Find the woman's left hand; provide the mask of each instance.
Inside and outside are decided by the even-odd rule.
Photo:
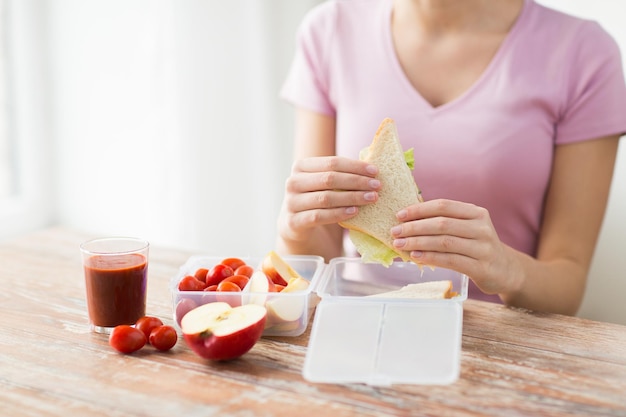
[[[451,269],[461,272],[470,277],[483,292],[490,294],[505,292],[511,289],[512,283],[507,282],[510,270],[508,266],[510,262],[508,247],[499,240],[487,209],[471,204],[452,200],[438,199],[412,205],[398,212],[397,217],[402,223],[394,227],[391,232],[395,239],[393,244],[396,248],[411,252],[411,256],[416,262],[426,265]]]

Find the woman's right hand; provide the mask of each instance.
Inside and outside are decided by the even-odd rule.
[[[319,226],[334,224],[349,219],[357,214],[359,206],[374,203],[378,198],[377,190],[381,187],[380,181],[375,178],[378,172],[377,167],[363,161],[335,156],[318,156],[298,160],[293,164],[291,174],[286,181],[284,198],[278,225],[280,235],[283,239],[294,242],[303,242],[310,238],[311,230]]]

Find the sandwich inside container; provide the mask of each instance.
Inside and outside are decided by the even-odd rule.
[[[317,294],[322,298],[316,309],[303,371],[304,378],[312,382],[327,383],[363,383],[371,385],[412,384],[450,384],[458,379],[460,371],[461,341],[463,314],[463,302],[467,297],[468,278],[463,274],[447,269],[425,267],[421,269],[413,263],[396,262],[388,268],[378,264],[365,263],[359,258],[338,258],[331,260],[317,287]],[[365,296],[397,289],[408,284],[437,280],[450,280],[457,295],[450,299],[423,299],[371,298]]]

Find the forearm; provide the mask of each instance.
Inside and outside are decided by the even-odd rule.
[[[280,253],[304,255],[315,255],[323,257],[327,263],[334,257],[342,256],[343,250],[342,229],[337,225],[325,225],[311,228],[308,234],[299,239],[291,239],[279,234],[277,241],[277,249]]]
[[[588,274],[607,203],[618,142],[618,135],[594,140],[585,141],[556,147],[553,172],[546,200],[541,234],[535,259],[510,249],[511,257],[516,260],[510,269],[516,272],[516,290],[500,295],[506,303],[541,311],[551,311],[575,315],[583,298]]]
[[[535,311],[548,312],[571,315],[575,315],[580,307],[584,293],[588,268],[573,260],[562,258],[550,260],[539,260],[508,247],[511,263],[509,280],[511,289],[499,294],[504,303],[511,306],[524,308]]]

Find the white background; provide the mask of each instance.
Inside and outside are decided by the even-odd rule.
[[[14,87],[16,125],[13,133],[19,141],[23,197],[0,207],[0,238],[54,223],[98,234],[140,235],[155,244],[188,248],[205,254],[242,255],[264,253],[274,246],[275,221],[291,162],[292,112],[277,96],[292,56],[295,31],[301,17],[316,1],[270,0],[189,1],[159,0],[57,0],[53,1],[10,0]],[[608,212],[591,273],[587,295],[580,316],[626,324],[626,252],[624,248],[626,200],[626,152],[622,143]],[[613,0],[541,0],[544,4],[599,21],[619,41],[626,56],[625,2]]]

